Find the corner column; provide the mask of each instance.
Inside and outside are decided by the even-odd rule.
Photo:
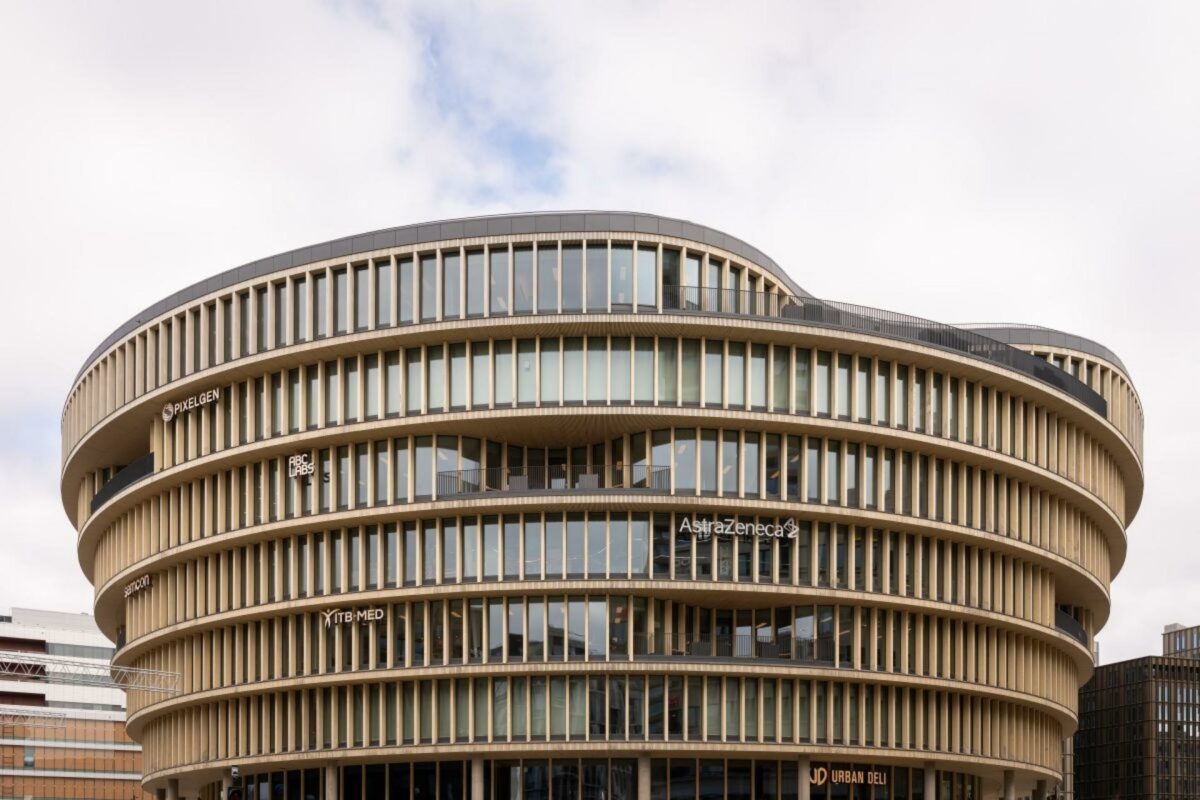
[[[180,800],[179,791],[179,781],[176,779],[169,779],[166,789],[166,800]]]
[[[802,756],[799,760],[799,791],[798,800],[811,800],[811,758]]]
[[[1005,770],[1003,778],[1004,783],[1003,796],[1004,800],[1015,800],[1015,774],[1013,770]]]
[[[927,762],[924,766],[924,796],[925,800],[937,800],[937,770],[936,765],[932,762]]]
[[[637,771],[638,769],[638,779],[637,800],[650,800],[651,768],[649,755],[643,754],[638,756]]]

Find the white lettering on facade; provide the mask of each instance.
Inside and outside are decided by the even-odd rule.
[[[723,519],[700,519],[684,517],[679,526],[678,533],[694,534],[697,538],[705,539],[714,536],[755,536],[775,538],[793,539],[797,537],[799,528],[795,520],[790,518],[779,523],[759,522],[741,522],[731,517]]]
[[[386,614],[382,607],[371,607],[358,609],[346,608],[334,608],[321,611],[327,628],[335,624],[346,624],[358,622],[370,622],[382,620]]]
[[[162,410],[162,417],[165,422],[170,422],[175,416],[209,404],[218,400],[220,396],[220,388],[214,388],[203,392],[199,393],[179,402],[165,404]]]
[[[148,588],[152,585],[152,576],[149,574],[145,574],[126,585],[123,596],[127,598],[136,593]]]
[[[288,460],[288,476],[291,478],[306,478],[314,474],[315,470],[315,465],[310,459],[308,453],[304,453],[290,456]]]

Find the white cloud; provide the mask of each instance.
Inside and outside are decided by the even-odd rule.
[[[734,15],[728,4],[610,3],[584,9],[555,3],[495,4],[210,3],[188,7],[145,2],[118,5],[34,3],[0,5],[10,45],[0,52],[4,192],[0,196],[8,306],[0,319],[0,349],[8,379],[0,388],[0,415],[14,425],[58,406],[82,358],[108,331],[145,305],[214,272],[284,249],[373,228],[466,213],[543,208],[628,208],[696,219],[761,246],[814,293],[950,321],[1005,320],[1041,323],[1094,337],[1124,357],[1147,405],[1148,495],[1131,533],[1130,558],[1114,589],[1115,614],[1101,638],[1106,661],[1156,651],[1161,623],[1195,620],[1197,531],[1189,506],[1199,378],[1188,366],[1196,297],[1200,169],[1197,35],[1200,15],[1192,4],[764,4]],[[57,452],[35,454],[0,443],[0,506],[16,555],[0,563],[0,585],[17,591],[17,577],[53,556],[25,557],[47,537],[72,539],[56,501]],[[54,568],[84,588],[67,546],[55,545]],[[0,603],[53,604],[59,593],[1,597]],[[34,304],[50,284],[57,293],[49,307]]]

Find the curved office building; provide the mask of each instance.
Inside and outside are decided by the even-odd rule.
[[[145,786],[164,797],[213,798],[240,784],[248,797],[431,800],[958,800],[1046,795],[1060,778],[1062,741],[1076,730],[1078,688],[1093,673],[1092,640],[1109,615],[1109,585],[1126,556],[1125,530],[1142,499],[1141,403],[1120,360],[1097,343],[1042,328],[962,328],[812,297],[755,247],[704,226],[643,214],[573,213],[486,217],[389,229],[285,253],[216,276],[161,301],[116,330],[86,361],[63,408],[63,503],[78,532],[78,559],[95,588],[95,619],[118,642],[117,664],[180,673],[179,694],[129,693],[129,733],[144,746]]]

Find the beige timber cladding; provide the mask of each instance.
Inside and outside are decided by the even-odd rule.
[[[1140,398],[1120,365],[1084,350],[1018,344],[1105,399],[1104,415],[1050,384],[974,355],[858,328],[787,319],[780,309],[811,301],[771,263],[681,235],[605,230],[444,238],[290,266],[205,293],[128,329],[83,369],[63,409],[63,495],[102,629],[119,641],[117,664],[180,672],[184,691],[171,698],[130,693],[130,733],[144,745],[147,789],[178,781],[212,798],[228,766],[265,772],[334,764],[339,776],[365,762],[437,762],[561,757],[659,759],[687,757],[899,765],[972,781],[994,796],[1008,774],[1026,792],[1059,774],[1062,741],[1076,728],[1078,687],[1092,675],[1091,644],[1109,616],[1109,586],[1125,559],[1125,532],[1142,498]]]

